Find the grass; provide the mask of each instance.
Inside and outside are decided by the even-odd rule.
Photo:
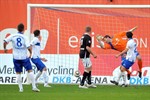
[[[79,89],[77,85],[58,85],[53,84],[51,88],[44,88],[42,84],[37,87],[42,91],[38,92],[35,92],[31,91],[31,85],[24,85],[24,92],[20,93],[18,91],[18,86],[16,85],[0,85],[0,100],[150,100],[150,86],[131,86],[124,88],[118,86],[110,85],[100,85],[96,88],[83,89]]]

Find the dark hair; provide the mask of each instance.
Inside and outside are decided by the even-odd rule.
[[[20,32],[24,31],[24,26],[21,22],[17,27],[18,31]]]
[[[126,32],[127,39],[128,38],[132,38],[133,34],[132,32]]]
[[[40,35],[40,30],[35,30],[34,33],[35,38],[36,37]]]
[[[108,35],[105,35],[104,38],[112,38]]]
[[[92,27],[88,26],[85,28],[85,32],[91,32],[91,28]]]

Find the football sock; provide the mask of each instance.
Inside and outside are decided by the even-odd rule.
[[[29,72],[29,76],[31,80],[32,84],[32,88],[36,88],[34,75],[33,72]]]
[[[119,84],[120,77],[121,79],[122,73],[120,69],[119,68],[117,79],[116,83],[117,81]]]
[[[139,71],[142,72],[142,60],[138,60]]]
[[[35,80],[36,84],[38,79],[41,75],[43,73],[40,71],[39,70],[36,76]]]
[[[17,74],[17,80],[19,88],[19,89],[23,89],[21,77],[21,74]]]
[[[91,72],[90,70],[87,77],[88,81],[88,84],[91,84]]]
[[[122,72],[123,80],[123,84],[126,84],[127,76],[125,72]]]
[[[48,80],[47,71],[44,71],[42,72],[44,80],[44,85],[47,85],[48,84]]]
[[[83,86],[86,78],[88,75],[88,73],[86,72],[84,72],[83,75],[80,85]]]

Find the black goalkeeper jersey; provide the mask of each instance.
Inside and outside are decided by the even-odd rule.
[[[86,47],[87,46],[91,47],[91,37],[86,33],[81,37],[80,44],[81,44],[80,49],[80,55],[79,53],[80,58],[89,58],[90,54],[87,50]]]

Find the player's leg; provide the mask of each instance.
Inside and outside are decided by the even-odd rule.
[[[22,82],[21,73],[20,72],[16,72],[18,85],[19,87],[19,92],[23,92],[23,87]]]
[[[87,77],[87,81],[88,81],[86,86],[92,88],[96,88],[97,86],[92,83],[91,80],[91,76],[92,70],[89,70],[88,76]],[[92,69],[92,66],[91,67]]]
[[[37,65],[38,61],[36,57],[36,59],[31,58],[31,60],[35,65],[36,66],[38,71],[35,77],[35,83],[37,86],[38,82],[37,81],[40,76],[41,76],[42,72],[42,70],[41,72],[37,66],[38,64]]]
[[[130,80],[130,77],[131,73],[127,68],[126,72],[127,70],[127,79]]]
[[[141,79],[142,73],[142,59],[140,55],[137,55],[138,64],[139,68],[139,76]]]
[[[120,80],[122,74],[120,68],[122,66],[119,66],[119,68],[117,72],[119,73],[116,75],[116,79],[115,80],[111,80],[110,82],[116,85],[120,84],[119,83],[119,79]]]
[[[38,71],[35,78],[35,83],[38,84],[37,80],[39,80],[37,79],[41,76],[42,72],[40,71]]]
[[[44,80],[44,87],[50,87],[52,86],[48,85],[48,82],[49,78],[47,74],[47,69],[48,68],[44,67],[42,72]]]
[[[127,86],[126,83],[126,75],[125,71],[131,67],[134,63],[135,62],[131,62],[125,59],[126,60],[123,60],[121,64],[120,69],[118,72],[117,81],[113,81],[112,83],[116,85],[118,85],[119,81],[121,77],[122,75],[123,77],[123,82],[125,82],[121,85],[126,87]]]
[[[36,66],[38,71],[35,77],[35,82],[37,85],[37,81],[40,76],[41,76],[42,72],[41,70],[40,72],[37,66],[38,60],[36,59],[31,58],[31,60],[35,65]]]
[[[116,85],[118,85],[121,77],[123,77],[123,84],[120,86],[124,87],[128,86],[126,84],[126,72],[125,74],[126,69],[121,65],[119,70],[118,71],[118,75],[115,81],[109,81],[112,83]]]
[[[124,60],[122,64],[121,71],[122,71],[123,79],[123,84],[120,86],[125,87],[127,87],[126,79],[126,75],[125,71],[129,69],[129,68],[135,63],[128,60]]]
[[[93,83],[92,85],[91,78],[92,68],[92,64],[90,60],[90,58],[85,58],[81,60],[83,61],[82,62],[84,66],[84,71],[83,76],[81,82],[79,86],[79,88],[83,88],[92,87],[96,87]],[[84,82],[85,84],[86,77],[87,79],[88,83],[87,81],[88,84],[86,86],[88,87],[85,87]]]
[[[23,92],[23,88],[21,76],[22,69],[21,62],[22,61],[18,60],[13,59],[14,66],[16,73],[18,86],[19,88],[19,92]]]
[[[96,88],[97,86],[93,84],[92,85],[91,78],[92,68],[92,64],[90,58],[87,58],[87,62],[89,66],[86,70],[88,71],[87,80],[88,81],[87,84],[88,82],[87,87],[89,87]]]
[[[43,75],[44,81],[44,87],[52,87],[48,85],[48,82],[49,78],[47,74],[47,69],[45,65],[41,60],[40,58],[32,59],[34,58],[31,59],[32,61],[36,66],[39,71],[38,74],[37,73],[35,80],[36,78],[36,82],[40,76]]]
[[[27,72],[28,70],[29,77],[31,81],[32,85],[32,90],[36,92],[40,92],[40,90],[36,87],[34,75],[33,73],[31,64],[29,58],[28,58],[24,60],[23,61],[23,65],[25,68]]]
[[[89,88],[84,85],[84,84],[89,72],[87,68],[88,67],[87,64],[88,66],[87,59],[88,58],[83,58],[85,59],[81,59],[84,67],[84,71],[83,76],[80,83],[79,88],[86,88],[84,89]]]
[[[121,62],[123,62],[126,58],[126,53],[124,53],[121,57]],[[130,80],[130,76],[131,74],[130,70],[127,69],[126,72],[127,70],[127,76],[128,80]]]
[[[122,83],[121,87],[127,87],[127,82],[126,84],[127,78],[127,74],[125,73],[126,69],[124,66],[121,66],[120,71],[121,69],[121,74],[123,79],[123,83]]]
[[[84,85],[86,79],[88,75],[88,73],[85,69],[83,75],[83,76],[80,83],[79,88],[89,88]]]
[[[89,70],[89,71],[87,78],[89,86],[91,83],[92,85],[91,78],[91,74],[92,70]],[[92,69],[92,66],[91,67]]]

